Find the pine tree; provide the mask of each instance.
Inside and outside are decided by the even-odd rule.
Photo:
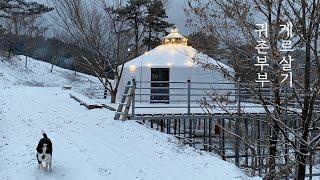
[[[147,30],[148,34],[143,40],[148,49],[149,50],[155,47],[160,44],[161,40],[159,36],[161,34],[162,34],[166,33],[166,29],[171,27],[174,25],[165,20],[169,17],[166,15],[166,11],[162,0],[151,0],[147,5],[147,15],[146,19],[145,24],[144,24]]]
[[[13,16],[25,16],[41,14],[51,11],[53,8],[45,6],[44,4],[40,4],[36,2],[27,2],[24,0],[1,0],[0,3],[0,17],[5,18],[9,18]]]
[[[162,0],[129,0],[126,6],[120,8],[116,11],[120,16],[124,17],[126,21],[128,21],[129,26],[133,29],[134,33],[134,56],[137,57],[140,53],[140,46],[146,45],[148,48],[148,50],[160,44],[160,35],[166,32],[166,28],[172,27],[174,25],[166,21],[167,17],[165,8]]]
[[[121,8],[117,10],[117,11],[121,17],[122,15],[128,22],[129,26],[133,29],[134,33],[134,55],[136,58],[139,54],[139,43],[143,36],[144,36],[145,30],[144,28],[145,18],[147,14],[147,10],[146,7],[149,1],[147,0],[129,0],[126,6]]]

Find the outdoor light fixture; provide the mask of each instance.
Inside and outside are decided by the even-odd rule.
[[[129,71],[132,73],[136,71],[136,67],[137,66],[133,65],[129,67]]]
[[[190,67],[193,65],[193,61],[192,60],[188,60],[187,62],[187,66],[191,66]]]
[[[168,66],[171,67],[173,64],[170,62],[165,64]]]
[[[173,33],[177,33],[178,32],[177,28],[174,28],[170,31]]]

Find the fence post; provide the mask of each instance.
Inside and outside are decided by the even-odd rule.
[[[212,142],[212,119],[213,119],[210,113],[208,117],[209,123],[208,127],[209,125],[209,130],[208,134],[209,138],[209,152],[213,151],[212,150],[212,146],[211,148]]]
[[[104,87],[103,98],[104,99],[108,98],[107,97],[107,95],[108,91],[106,87]],[[103,82],[104,80],[104,84],[106,80],[104,78]],[[91,80],[90,82],[90,89],[91,87]]]
[[[188,79],[187,82],[187,94],[188,98],[187,96],[188,101],[187,104],[187,113],[189,124],[189,138],[192,138],[192,124],[190,114],[190,100],[191,102],[190,96],[191,92],[190,91],[190,79]]]
[[[235,120],[235,131],[236,135],[240,136],[239,126],[240,126],[239,124],[241,111],[240,96],[240,90],[241,86],[240,85],[240,78],[238,78],[237,82],[238,80],[237,86],[238,84],[237,93],[237,118]],[[240,163],[239,158],[240,153],[239,148],[240,148],[240,144],[239,142],[240,140],[237,136],[235,139],[236,143],[235,141],[235,163],[238,167]]]
[[[225,118],[223,112],[221,115],[221,118],[218,118],[217,120],[219,124],[222,127],[219,127],[219,139],[220,153],[221,151],[220,155],[223,160],[226,160],[225,153],[225,136],[224,132],[225,124]]]
[[[312,149],[310,152],[309,159],[309,179],[312,180],[313,176],[313,157],[314,153]]]
[[[241,111],[240,107],[241,109],[241,100],[240,96],[241,94],[241,88],[240,84],[241,80],[239,77],[238,80],[236,81],[238,81],[237,96],[237,106],[238,114],[240,114],[240,109]]]
[[[132,79],[133,84],[132,87],[133,88],[132,91],[132,115],[131,116],[133,120],[135,117],[135,98],[136,84],[136,80],[134,79]]]
[[[207,129],[207,120],[204,116],[203,114],[204,125],[203,130],[204,128],[204,142],[205,146],[204,144],[204,149],[206,152],[208,148],[206,147],[208,147],[207,144],[207,140],[206,135],[207,137],[207,131],[206,133]]]
[[[245,161],[246,167],[248,167],[249,163],[249,158],[248,155],[249,157],[248,151],[249,153],[249,149],[247,145],[245,145],[245,156],[246,154]],[[245,115],[244,117],[245,129],[245,133],[248,134],[249,134],[248,119]]]
[[[287,87],[284,87],[285,95],[284,100],[285,98],[285,110],[286,108],[284,120],[285,125],[288,125],[288,111],[287,113],[288,107],[288,91]],[[289,163],[289,158],[288,156],[289,152],[289,148],[287,144],[288,144],[286,140],[285,141],[285,164]],[[285,132],[288,137],[289,137],[289,132],[287,128],[285,128]],[[288,176],[291,174],[287,173],[286,175],[286,179],[290,179],[289,178]]]
[[[258,153],[257,153],[259,164],[258,162],[259,166],[258,164],[259,177],[260,176],[262,172],[263,162],[261,150],[261,142],[262,136],[261,132],[262,134],[261,130],[262,126],[261,119],[259,118],[259,114],[257,114],[258,131],[257,147]]]

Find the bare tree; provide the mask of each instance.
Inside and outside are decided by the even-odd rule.
[[[6,42],[8,45],[7,49],[8,51],[8,57],[6,58],[11,58],[12,54],[13,54],[14,46],[16,45],[18,36],[22,31],[23,27],[23,17],[19,16],[12,16],[7,18],[6,17],[5,26],[7,37],[5,38],[7,42]]]
[[[53,3],[56,10],[53,17],[57,23],[74,41],[77,45],[81,47],[83,51],[79,51],[80,56],[86,63],[82,65],[86,68],[91,70],[98,78],[102,85],[111,93],[111,103],[115,102],[119,84],[123,71],[123,64],[127,61],[129,54],[127,50],[129,46],[130,40],[127,39],[131,37],[128,31],[125,22],[122,17],[116,16],[112,13],[113,9],[121,6],[122,2],[120,1],[114,2],[113,6],[109,6],[105,1],[97,0],[93,2],[89,3],[83,0],[65,0],[59,1],[55,0]],[[113,80],[109,79],[111,76]]]
[[[237,84],[250,92],[252,96],[259,100],[260,104],[264,109],[269,118],[269,129],[270,133],[268,165],[269,173],[265,176],[270,179],[276,178],[282,170],[276,167],[276,157],[282,156],[280,152],[284,149],[279,149],[279,142],[285,143],[295,154],[295,158],[291,162],[297,164],[297,179],[305,179],[306,170],[306,165],[314,154],[317,146],[319,146],[320,136],[311,135],[318,132],[318,122],[320,118],[315,108],[317,105],[316,100],[319,99],[319,77],[320,70],[318,54],[319,49],[318,47],[319,23],[320,19],[319,14],[320,1],[316,0],[309,1],[303,0],[296,1],[284,0],[273,1],[267,0],[224,1],[212,0],[205,1],[189,0],[186,9],[188,16],[189,27],[196,32],[201,30],[218,38],[224,49],[224,57],[232,60],[238,77],[232,76],[221,68],[203,64],[205,67],[218,69],[234,80]],[[303,72],[299,72],[300,76],[294,79],[294,86],[288,98],[298,105],[298,108],[284,108],[286,99],[280,96],[281,91],[289,85],[282,83],[281,70],[280,62],[283,56],[288,54],[280,51],[279,41],[284,37],[281,33],[281,26],[287,22],[291,22],[294,26],[293,30],[295,34],[293,41],[292,47],[303,52],[303,58],[297,63],[304,66]],[[254,49],[258,43],[259,39],[255,33],[258,28],[256,24],[265,22],[268,24],[268,36],[264,37],[269,43],[269,66],[267,70],[270,81],[270,91],[273,97],[272,100],[266,98],[257,86],[253,78],[251,78],[239,72],[252,72],[253,67],[246,67],[244,62],[256,62],[257,55]],[[285,113],[290,113],[294,114],[301,128],[295,129],[295,127],[286,125],[287,118]],[[316,68],[311,68],[314,63]],[[240,76],[242,81],[237,81]],[[312,164],[310,170],[312,173]]]
[[[57,62],[58,57],[61,50],[61,44],[58,42],[61,41],[62,37],[61,33],[60,31],[56,29],[52,29],[51,31],[52,33],[52,37],[53,39],[51,43],[52,43],[52,47],[53,55],[51,61],[51,69],[50,71],[52,74],[54,66]]]
[[[28,57],[33,45],[33,38],[37,36],[40,36],[44,34],[48,28],[47,27],[42,25],[41,16],[37,14],[31,14],[23,18],[23,28],[22,26],[25,36],[26,34],[26,38],[25,57],[25,66],[27,69],[28,65]]]

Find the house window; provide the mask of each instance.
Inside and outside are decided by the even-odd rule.
[[[169,103],[169,68],[151,68],[151,81],[153,81],[151,84],[151,88],[150,103]]]

